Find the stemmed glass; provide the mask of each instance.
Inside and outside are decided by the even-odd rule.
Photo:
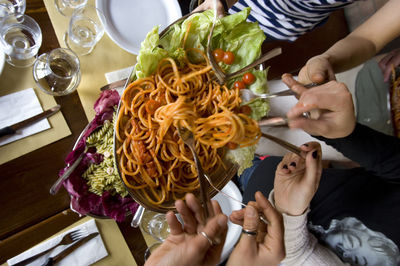
[[[26,0],[0,0],[0,18],[2,18],[8,15],[13,14],[20,13],[18,14],[23,14],[25,13],[26,5]]]
[[[74,91],[80,83],[81,74],[80,69],[80,63],[76,54],[71,50],[62,48],[58,48],[41,55],[36,61],[33,68],[33,77],[39,88],[46,93],[55,96],[60,96],[68,94]]]
[[[32,66],[36,58],[37,54],[42,42],[42,33],[40,27],[34,19],[24,14],[17,13],[15,14],[9,15],[3,18],[0,23],[0,40],[3,50],[6,55],[6,61],[10,64],[17,67],[25,67]]]
[[[79,55],[85,55],[91,53],[91,52],[99,40],[103,37],[104,33],[104,28],[102,24],[101,20],[104,20],[104,15],[95,6],[87,5],[80,8],[76,9],[70,19],[69,26],[67,31],[64,35],[64,41],[68,48],[69,48]]]
[[[55,4],[56,8],[59,12],[60,13],[65,16],[70,17],[76,9],[80,8],[86,5],[87,1],[88,0],[55,0]]]

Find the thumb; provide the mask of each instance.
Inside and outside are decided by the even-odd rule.
[[[253,206],[247,205],[245,209],[244,219],[243,226],[243,230],[249,231],[252,232],[257,232],[259,221],[259,216],[258,212]],[[241,245],[245,245],[247,247],[251,250],[256,250],[257,248],[256,235],[244,234],[242,234],[242,236],[240,240]]]

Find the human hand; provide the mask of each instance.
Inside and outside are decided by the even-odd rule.
[[[216,201],[212,201],[215,216],[204,222],[202,207],[194,195],[189,193],[185,196],[186,203],[181,200],[175,201],[175,207],[183,220],[184,224],[183,228],[172,211],[168,212],[166,216],[168,224],[170,228],[170,234],[166,240],[154,251],[144,265],[169,265],[173,266],[180,265],[218,265],[224,244],[227,231],[227,217],[223,214],[219,205]]]
[[[323,55],[318,55],[308,60],[305,66],[303,66],[299,73],[298,77],[298,81],[303,84],[315,83],[320,84],[324,83],[331,80],[336,80],[335,74],[332,66],[327,57]]]
[[[192,11],[195,12],[200,11],[204,11],[210,9],[214,10],[214,0],[206,0],[196,8]],[[217,4],[217,16],[219,17],[223,17],[225,13],[224,7],[222,3],[218,0],[216,0]]]
[[[384,82],[388,82],[391,76],[392,68],[393,66],[394,68],[400,65],[400,48],[399,48],[390,52],[380,60],[378,64],[383,74],[384,78]]]
[[[321,136],[332,139],[348,136],[354,129],[356,121],[354,111],[354,107],[351,94],[345,84],[336,81],[332,81],[310,89],[307,89],[293,78],[289,73],[282,76],[282,81],[290,87],[295,92],[300,95],[299,101],[287,114],[289,121],[289,127],[302,129],[312,135]],[[317,117],[312,114],[311,119],[303,117],[303,113],[315,110],[319,110]]]
[[[274,193],[275,205],[278,211],[293,216],[297,216],[303,214],[307,209],[312,199],[318,188],[322,171],[321,148],[320,144],[317,142],[310,142],[301,146],[302,151],[305,155],[305,159],[293,153],[287,153],[277,167],[274,183]]]
[[[247,233],[243,232],[239,242],[234,249],[229,258],[227,264],[228,266],[259,265],[277,265],[284,259],[285,255],[283,227],[283,222],[282,217],[279,213],[262,194],[261,192],[256,192],[255,197],[257,203],[248,204],[246,208],[241,210],[232,212],[230,218],[232,222],[242,225],[244,230],[251,234]],[[268,225],[260,221],[259,214],[258,214],[260,210],[268,221]],[[254,236],[251,232],[257,233]]]

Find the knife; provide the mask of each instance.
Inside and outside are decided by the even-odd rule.
[[[101,91],[103,91],[117,88],[122,87],[126,84],[127,78],[124,79],[110,83],[100,88]]]
[[[41,113],[29,118],[17,123],[10,126],[5,127],[1,129],[0,130],[0,137],[7,135],[15,134],[17,130],[18,130],[24,127],[40,120],[51,116],[60,110],[61,106],[57,105]]]
[[[57,263],[66,257],[78,248],[89,241],[93,238],[100,234],[98,232],[94,232],[83,238],[78,240],[66,248],[58,254],[56,256],[50,257],[41,265],[44,266],[48,266],[53,265]]]

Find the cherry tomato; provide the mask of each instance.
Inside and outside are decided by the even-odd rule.
[[[234,82],[234,84],[233,84],[235,88],[240,89],[238,90],[243,89],[246,87],[244,82],[239,80],[239,81]]]
[[[214,50],[213,53],[214,57],[217,62],[221,62],[223,59],[225,53],[222,49],[218,48]]]
[[[248,72],[244,74],[242,79],[245,84],[249,85],[253,83],[254,83],[255,79],[255,76],[250,72]]]
[[[230,149],[236,149],[238,146],[238,144],[233,142],[229,142],[225,145]]]
[[[244,114],[246,115],[250,115],[252,111],[251,107],[247,105],[243,105],[241,106],[240,107],[239,112]]]
[[[234,62],[235,57],[233,53],[229,51],[226,51],[224,54],[222,61],[226,64],[230,65],[231,64]]]

